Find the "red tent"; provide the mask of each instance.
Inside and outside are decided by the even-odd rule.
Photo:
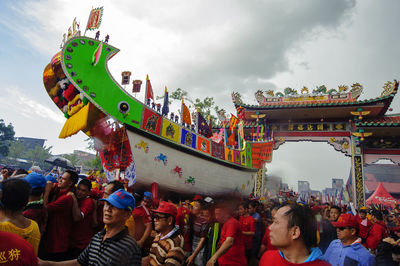
[[[379,182],[378,186],[375,191],[368,199],[366,202],[367,205],[373,205],[371,204],[378,205],[383,205],[393,207],[397,204],[399,203],[395,198],[390,195],[384,187],[382,183],[383,182]]]

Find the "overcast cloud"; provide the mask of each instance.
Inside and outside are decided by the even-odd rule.
[[[179,87],[187,90],[192,97],[214,96],[217,104],[229,111],[233,111],[230,94],[233,90],[241,92],[246,103],[255,104],[254,93],[259,89],[282,89],[286,87],[300,88],[304,85],[310,87],[325,84],[329,87],[359,82],[365,86],[363,98],[379,97],[383,83],[399,77],[398,23],[396,18],[400,5],[398,1],[387,1],[383,4],[372,0],[358,1],[343,0],[263,1],[110,1],[65,1],[43,0],[39,1],[2,1],[0,5],[2,18],[0,32],[5,48],[0,54],[5,62],[0,68],[0,76],[7,85],[0,87],[0,92],[10,96],[16,106],[21,103],[16,93],[7,93],[6,88],[16,88],[33,102],[49,108],[38,111],[36,123],[46,125],[47,131],[27,127],[26,118],[14,108],[0,108],[5,121],[14,123],[18,135],[47,138],[55,153],[70,152],[74,149],[83,149],[85,136],[81,133],[68,140],[56,140],[60,130],[59,117],[45,119],[46,115],[59,112],[45,92],[41,79],[42,70],[58,50],[62,37],[76,16],[83,32],[91,6],[104,6],[105,11],[101,28],[101,38],[110,33],[110,43],[122,51],[108,63],[111,71],[118,81],[121,71],[130,70],[135,78],[144,80],[149,73],[156,95],[162,95],[165,84],[170,91]],[[301,177],[312,181],[312,187],[320,189],[330,184],[330,177],[348,177],[350,161],[327,144],[308,145],[309,149],[286,143],[274,156],[274,161],[269,167],[270,173],[279,172],[289,184],[297,188],[297,179]],[[308,161],[310,166],[316,163],[311,159],[311,154],[319,154],[320,161],[316,170],[303,165]],[[325,179],[321,179],[321,171],[328,169],[344,169],[340,172],[326,173]],[[305,153],[305,161],[300,162],[290,155]],[[398,113],[398,98],[392,106]],[[137,98],[143,99],[143,91]],[[88,36],[94,36],[94,32],[89,32]]]

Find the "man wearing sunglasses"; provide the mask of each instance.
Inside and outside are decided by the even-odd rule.
[[[184,241],[183,237],[180,233],[179,226],[175,226],[177,213],[177,209],[175,205],[168,202],[162,201],[157,209],[153,211],[154,228],[158,233],[153,242],[150,251],[150,256],[143,259],[143,265],[182,265],[184,261],[184,249],[183,251]]]
[[[371,266],[375,265],[375,260],[373,256],[362,246],[361,242],[361,238],[358,237],[359,227],[356,217],[349,213],[345,214],[342,214],[337,221],[332,223],[336,227],[338,239],[331,242],[325,254],[325,260],[333,265],[348,265]]]

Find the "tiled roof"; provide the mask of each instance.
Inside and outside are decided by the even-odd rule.
[[[364,120],[356,123],[356,126],[368,126],[372,127],[383,126],[391,126],[396,127],[400,126],[400,114],[395,114],[393,115],[380,117],[368,120]]]
[[[318,101],[308,102],[307,103],[301,102],[289,104],[273,105],[264,105],[266,106],[258,105],[254,105],[242,104],[240,105],[235,103],[235,107],[241,106],[245,108],[254,109],[279,109],[283,108],[306,107],[324,107],[335,106],[360,105],[378,102],[387,99],[392,98],[396,95],[395,94],[391,94],[386,96],[369,99],[358,101],[347,101],[333,100],[329,102],[325,102],[319,103]]]

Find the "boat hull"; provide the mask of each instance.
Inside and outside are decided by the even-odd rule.
[[[254,185],[255,172],[237,169],[219,163],[214,161],[187,153],[160,142],[155,141],[148,137],[130,130],[126,130],[127,133],[136,169],[136,182],[143,185],[150,185],[155,182],[163,189],[184,193],[194,193],[210,195],[233,192],[237,192],[243,195],[248,195],[252,192]]]

